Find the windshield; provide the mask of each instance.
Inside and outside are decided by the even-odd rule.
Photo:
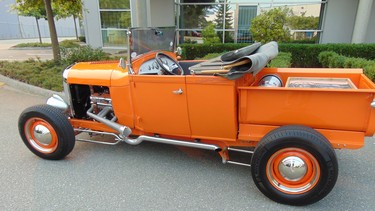
[[[134,58],[139,55],[151,51],[159,50],[174,51],[175,43],[175,36],[176,34],[175,27],[161,27],[157,28],[134,28],[130,29],[130,40],[129,44],[130,48],[130,58]]]

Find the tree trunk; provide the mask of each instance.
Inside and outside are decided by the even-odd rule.
[[[76,17],[77,16],[73,15],[74,25],[75,29],[76,39],[79,40],[78,32],[77,27],[76,21]]]
[[[42,44],[42,41],[40,29],[38,21],[38,19],[39,18],[35,17],[37,27],[39,38],[40,43]]]
[[[59,45],[57,35],[54,19],[53,13],[51,5],[51,0],[44,0],[45,6],[48,22],[51,40],[53,53],[53,57],[55,61],[60,61],[61,58],[60,55]]]

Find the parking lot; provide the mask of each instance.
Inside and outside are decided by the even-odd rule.
[[[116,146],[108,146],[89,143],[77,142],[73,151],[66,159],[59,161],[50,161],[41,159],[30,152],[23,143],[18,133],[17,125],[18,117],[24,108],[36,104],[44,103],[46,98],[25,93],[0,83],[0,110],[1,114],[0,127],[0,210],[298,210],[302,208],[278,204],[268,199],[259,192],[252,180],[249,167],[229,165],[223,165],[219,156],[215,152],[149,143],[143,143],[137,146],[131,146],[123,143]],[[310,210],[373,210],[375,206],[375,147],[374,138],[367,138],[365,147],[359,150],[344,150],[336,151],[339,163],[339,176],[335,187],[331,193],[321,201],[312,205],[304,207]]]

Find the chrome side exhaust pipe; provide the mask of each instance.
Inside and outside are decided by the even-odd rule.
[[[115,133],[109,135],[113,135],[119,139],[130,145],[137,145],[143,142],[143,141],[147,141],[156,143],[160,143],[187,147],[196,148],[215,151],[221,151],[220,147],[215,145],[209,144],[200,143],[188,141],[184,141],[150,136],[142,135],[134,139],[128,138],[132,131],[129,127],[122,125],[108,119],[104,118],[105,114],[98,115],[93,113],[92,112],[94,108],[93,106],[87,111],[87,115],[97,121],[102,123],[111,128],[119,132],[119,136]],[[105,133],[98,131],[85,130],[81,130],[81,132],[87,132],[99,134],[104,134],[108,135],[110,133]],[[106,112],[113,111],[111,107],[106,107]],[[87,142],[100,143],[99,141],[82,140]],[[115,143],[116,144],[119,142]]]
[[[209,150],[217,152],[223,150],[218,146],[216,145],[200,143],[188,141],[184,141],[164,138],[149,136],[142,135],[134,139],[124,138],[119,136],[118,134],[99,131],[95,131],[91,130],[75,128],[74,130],[81,133],[83,132],[92,135],[92,134],[103,135],[108,135],[116,137],[114,142],[99,141],[95,140],[83,139],[75,139],[78,141],[88,142],[93,143],[109,145],[115,145],[123,141],[128,144],[133,145],[137,145],[143,142],[143,141],[147,141],[157,143],[168,144],[172,145],[179,146],[194,148]]]
[[[219,151],[222,149],[221,148],[215,145],[209,144],[200,143],[187,141],[183,141],[171,139],[162,138],[158,137],[146,136],[142,135],[137,138],[138,139],[133,139],[134,142],[138,142],[140,143],[144,141],[148,141],[150,142],[168,144],[178,146],[179,146],[202,149],[214,151]],[[127,143],[128,143],[126,140],[124,141]]]
[[[88,116],[98,121],[115,130],[119,133],[122,138],[125,138],[129,136],[132,132],[132,131],[130,128],[112,121],[99,116],[93,113],[92,112],[94,108],[92,105],[91,108],[86,112]],[[112,111],[112,107],[108,110]]]

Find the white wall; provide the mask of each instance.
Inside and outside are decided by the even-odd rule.
[[[323,30],[321,37],[321,43],[350,43],[352,38],[352,34],[354,26],[358,4],[358,0],[329,0],[326,4],[322,30]]]
[[[20,16],[19,19],[20,27],[23,39],[24,38],[34,38],[39,37],[37,29],[36,22],[35,18],[31,17],[26,17]],[[73,18],[67,18],[65,19],[55,20],[55,25],[58,37],[75,37],[75,32]],[[48,25],[48,21],[44,19],[38,19],[41,35],[43,37],[50,37],[49,29]],[[77,27],[79,27],[78,22],[78,19],[77,22]],[[78,29],[77,28],[79,34],[79,28]]]
[[[320,43],[352,43],[352,38],[359,0],[329,0],[326,5],[323,23],[323,32],[321,38]],[[375,3],[373,3],[372,8],[371,15],[367,29],[366,38],[365,43],[375,43]]]
[[[368,26],[367,31],[366,42],[369,43],[375,43],[375,0],[372,5],[372,11]]]
[[[132,14],[132,18],[131,16],[132,22],[132,27],[147,27],[148,25],[148,19],[147,14],[149,10],[148,0],[131,0]]]
[[[174,0],[149,0],[150,10],[151,15],[150,18],[150,26],[155,27],[171,26],[175,26],[175,13]]]
[[[15,13],[14,11],[13,13],[7,12],[10,10],[9,5],[14,3],[16,1],[14,0],[2,0],[0,6],[0,39],[2,39],[21,38],[18,17]]]
[[[83,0],[84,6],[84,10],[83,15],[84,19],[85,31],[86,41],[90,46],[94,48],[98,48],[103,46],[102,41],[101,26],[98,1],[88,0]]]
[[[132,27],[154,27],[171,26],[175,26],[175,7],[174,0],[132,0]]]

